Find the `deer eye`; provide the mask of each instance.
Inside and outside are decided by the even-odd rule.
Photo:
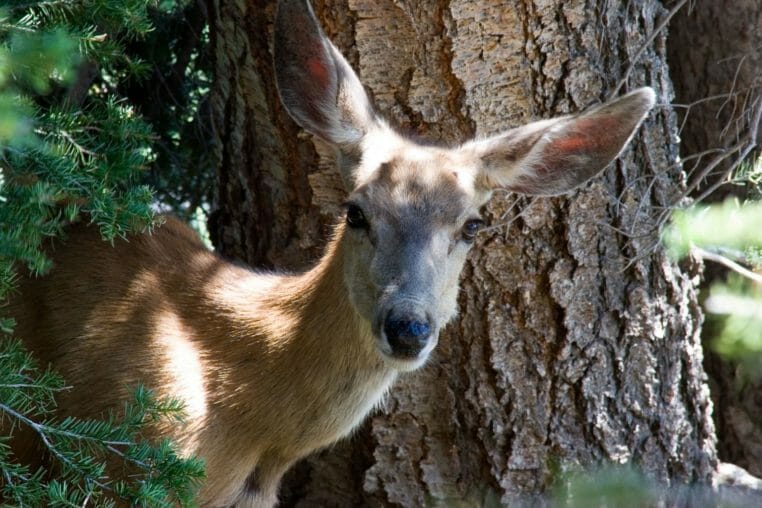
[[[346,221],[348,226],[355,229],[366,228],[368,227],[368,223],[366,218],[361,208],[353,203],[348,203],[346,206]]]
[[[466,221],[462,229],[462,237],[465,242],[470,243],[474,241],[476,235],[483,226],[485,221],[478,219],[473,219]]]

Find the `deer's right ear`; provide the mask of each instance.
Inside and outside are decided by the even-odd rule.
[[[274,44],[274,64],[278,89],[284,106],[295,121],[306,130],[341,148],[347,148],[359,142],[375,121],[375,113],[358,77],[338,50],[323,33],[308,0],[280,0],[276,14]]]

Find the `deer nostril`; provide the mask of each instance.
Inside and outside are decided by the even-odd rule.
[[[407,337],[416,337],[427,336],[430,332],[430,328],[428,324],[419,321],[399,320],[387,320],[384,329],[388,336],[393,336],[398,337],[402,336]]]
[[[406,319],[395,319],[389,318],[385,321],[384,328],[384,332],[394,355],[405,357],[416,357],[426,345],[431,332],[431,328],[429,324],[421,321]]]

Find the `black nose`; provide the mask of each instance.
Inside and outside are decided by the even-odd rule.
[[[399,319],[389,316],[386,320],[384,326],[384,332],[394,355],[401,357],[416,357],[426,345],[432,329],[428,323],[414,319]]]

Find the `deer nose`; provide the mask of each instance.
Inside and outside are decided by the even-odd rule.
[[[428,339],[431,333],[431,327],[428,322],[422,321],[415,318],[397,318],[390,315],[385,321],[384,326],[384,333],[394,355],[399,357],[416,358],[428,343]]]

